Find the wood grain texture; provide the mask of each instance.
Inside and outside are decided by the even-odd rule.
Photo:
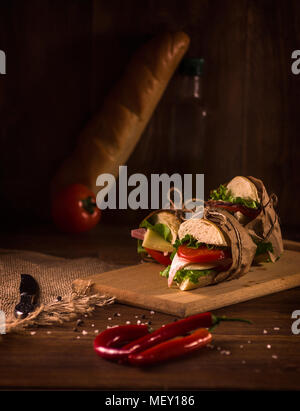
[[[280,260],[273,264],[269,263],[262,264],[258,267],[254,267],[244,276],[236,280],[223,282],[213,286],[204,287],[184,292],[180,291],[175,285],[168,289],[166,279],[158,275],[162,267],[154,263],[145,263],[127,267],[105,273],[97,274],[81,279],[74,280],[73,287],[75,291],[84,289],[91,284],[91,292],[96,292],[110,296],[114,296],[118,302],[183,317],[201,312],[212,311],[230,305],[273,293],[300,286],[300,253],[286,250]]]
[[[300,92],[300,77],[291,74],[291,53],[300,41],[299,21],[300,17],[300,3],[295,0],[187,0],[183,2],[148,0],[109,1],[99,0],[35,1],[37,0],[1,2],[0,47],[7,52],[8,75],[0,77],[0,177],[1,209],[15,209],[26,218],[30,215],[45,214],[50,179],[60,163],[72,149],[77,137],[87,121],[102,105],[108,92],[122,73],[127,62],[138,46],[155,34],[167,30],[184,30],[192,37],[189,56],[204,56],[207,65],[204,80],[204,100],[208,110],[206,140],[203,146],[204,161],[202,165],[190,158],[185,159],[195,172],[205,172],[206,196],[210,189],[238,174],[250,174],[262,179],[269,191],[273,191],[278,195],[280,216],[284,227],[300,226],[300,219],[298,210],[299,194],[295,187],[299,187],[299,121],[298,104]],[[145,173],[171,171],[168,156],[168,121],[164,121],[169,109],[167,97],[158,107],[154,116],[129,162],[129,173],[138,172]],[[129,212],[109,212],[109,218],[120,221],[125,217],[134,223],[140,221],[141,213]],[[192,152],[199,146],[196,135],[183,135]],[[293,238],[300,238],[296,230]],[[172,86],[177,87],[175,77]]]
[[[74,331],[75,322],[60,327],[42,328],[28,331],[25,335],[9,335],[0,337],[0,388],[43,389],[60,389],[143,390],[147,389],[158,390],[199,390],[203,389],[258,390],[300,390],[299,375],[300,367],[299,336],[291,335],[291,313],[299,307],[300,288],[291,290],[260,298],[215,311],[215,315],[223,315],[246,318],[252,321],[253,325],[238,323],[225,323],[214,330],[212,348],[206,348],[193,355],[146,369],[123,366],[97,357],[92,348],[96,330],[100,331],[105,330],[108,325],[124,325],[128,320],[133,324],[139,320],[143,322],[151,321],[151,326],[155,329],[174,320],[174,316],[158,313],[151,315],[149,311],[119,304],[99,309],[89,318],[82,317],[84,323]],[[114,313],[119,313],[121,317],[115,317]],[[86,335],[81,334],[83,330],[88,331]],[[231,354],[226,356],[223,351],[227,351]],[[36,335],[31,335],[30,331],[35,331]],[[271,357],[276,354],[277,360]],[[272,345],[269,350],[266,345]]]
[[[252,325],[241,323],[224,323],[214,330],[212,348],[205,348],[194,355],[147,369],[128,367],[106,361],[96,356],[92,348],[95,335],[112,325],[125,325],[128,320],[134,325],[137,321],[148,322],[154,330],[178,317],[160,313],[150,314],[149,310],[117,304],[97,309],[91,317],[82,317],[84,323],[76,328],[76,321],[55,327],[42,327],[28,331],[23,335],[8,335],[0,336],[0,388],[17,389],[91,389],[112,390],[116,389],[141,390],[145,389],[162,390],[221,389],[240,390],[300,390],[299,378],[300,366],[299,336],[291,333],[292,311],[299,309],[300,287],[293,289],[215,310],[213,314],[244,318],[253,321]],[[105,260],[127,265],[138,263],[134,240],[128,241],[128,229],[102,225],[86,235],[70,236],[58,233],[50,226],[22,229],[18,226],[15,233],[0,231],[0,246],[9,249],[27,249],[72,258],[98,255]],[[231,355],[226,355],[223,351],[229,351]],[[88,334],[82,335],[83,329]]]

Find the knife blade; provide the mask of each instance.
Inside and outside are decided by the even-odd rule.
[[[37,282],[31,275],[27,274],[21,274],[20,289],[19,287],[20,297],[20,301],[15,307],[14,314],[16,318],[21,319],[26,318],[30,312],[34,311],[37,305],[39,296],[39,286]]]

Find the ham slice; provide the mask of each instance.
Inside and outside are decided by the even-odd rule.
[[[144,228],[140,228],[132,230],[131,231],[131,237],[139,240],[143,240],[146,232],[146,229]]]
[[[228,202],[218,201],[214,200],[210,200],[205,202],[205,206],[212,207],[217,207],[222,208],[232,213],[239,212],[248,217],[252,219],[256,218],[261,211],[261,208],[255,209],[250,208],[240,204],[236,204]]]
[[[168,283],[168,287],[171,287],[172,283],[177,271],[178,271],[186,266],[191,264],[191,262],[180,257],[176,253],[172,261],[172,263],[169,272]]]

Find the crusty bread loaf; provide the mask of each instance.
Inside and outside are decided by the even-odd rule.
[[[223,246],[227,246],[229,245],[226,240],[221,230],[217,226],[217,225],[210,221],[205,219],[191,218],[180,225],[179,229],[178,234],[179,239],[182,239],[188,234],[194,237],[197,241],[212,245]]]
[[[70,183],[81,183],[86,185],[94,192],[98,191],[96,184],[96,180],[99,174],[110,173],[117,177],[120,164],[124,165],[137,143],[175,70],[186,51],[189,45],[189,38],[184,32],[176,32],[159,35],[143,46],[133,57],[129,63],[122,78],[117,83],[106,99],[101,110],[91,121],[83,131],[79,137],[77,145],[74,151],[66,160],[59,170],[52,183],[52,192]]]

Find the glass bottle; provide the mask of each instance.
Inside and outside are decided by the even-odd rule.
[[[169,172],[173,173],[177,172],[181,174],[188,173],[200,173],[204,172],[204,158],[205,118],[207,114],[202,95],[202,84],[203,66],[204,60],[201,58],[187,58],[182,61],[177,75],[172,83],[171,100],[169,104],[169,113],[168,117],[169,123],[168,128],[168,164]]]

